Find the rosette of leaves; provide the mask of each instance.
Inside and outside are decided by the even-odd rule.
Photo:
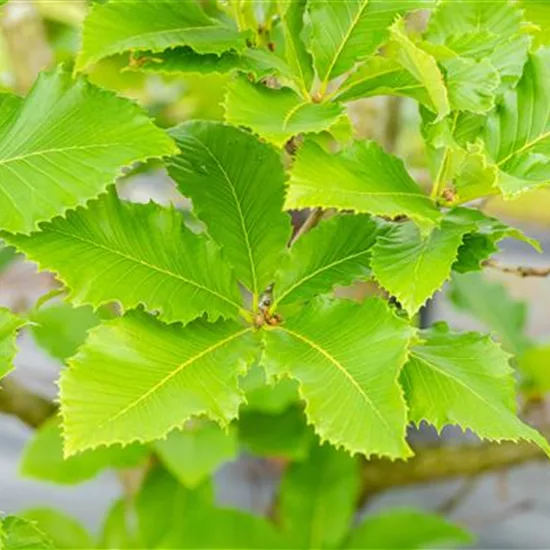
[[[0,222],[3,240],[52,273],[66,286],[70,303],[98,307],[116,301],[122,315],[94,326],[60,378],[60,399],[66,455],[108,444],[158,440],[196,416],[205,416],[226,427],[236,417],[245,398],[240,380],[257,361],[270,381],[289,378],[297,382],[308,420],[321,438],[352,453],[400,458],[412,455],[405,436],[408,423],[458,424],[492,440],[531,440],[548,450],[546,441],[516,416],[514,382],[508,355],[486,335],[453,333],[445,325],[418,332],[414,315],[453,272],[477,271],[503,237],[526,238],[497,220],[456,204],[492,193],[512,194],[545,183],[548,162],[547,139],[546,49],[529,52],[529,35],[520,35],[521,14],[513,2],[498,2],[498,11],[480,9],[479,3],[376,0],[297,0],[272,4],[259,27],[256,12],[238,6],[232,13],[214,7],[207,15],[197,3],[172,0],[151,3],[114,0],[93,5],[84,24],[82,48],[75,67],[79,71],[105,57],[130,51],[132,69],[171,72],[222,70],[237,74],[228,82],[224,123],[190,121],[164,133],[134,105],[61,70],[43,76],[26,99],[3,96],[0,141]],[[423,106],[425,135],[437,168],[430,197],[409,174],[403,162],[372,141],[351,140],[345,132],[345,103],[360,98],[386,94],[409,96]],[[154,204],[131,204],[120,199],[111,184],[124,168],[152,157],[167,157],[168,171],[206,229],[199,234],[188,229],[179,210]],[[334,298],[333,288],[372,278],[403,306],[399,312],[380,296],[358,303]],[[331,208],[339,212],[288,247],[291,230],[287,209]],[[412,11],[435,9],[426,32],[414,32],[407,26]],[[297,135],[305,137],[285,175],[282,147]],[[7,358],[10,362],[18,323],[5,314]],[[319,133],[343,137],[336,150],[323,147]],[[528,125],[513,124],[521,110],[533,113]],[[508,64],[500,56],[507,47],[515,51]]]
[[[168,161],[169,170],[182,193],[192,199],[196,216],[206,225],[205,233],[196,234],[186,227],[180,211],[155,204],[130,204],[119,199],[114,189],[83,207],[41,225],[40,231],[25,235],[5,235],[6,240],[66,284],[73,304],[99,306],[115,300],[125,314],[91,328],[87,341],[69,361],[60,383],[63,427],[67,455],[101,445],[159,439],[194,416],[205,415],[225,426],[235,418],[245,397],[238,381],[257,357],[270,379],[292,378],[297,381],[308,419],[321,438],[355,453],[405,457],[412,454],[404,438],[408,421],[428,420],[440,428],[447,422],[478,430],[479,435],[496,439],[526,438],[547,446],[542,437],[515,417],[513,381],[506,354],[487,337],[438,331],[419,334],[409,320],[396,314],[383,299],[374,297],[360,303],[330,298],[332,287],[370,278],[372,268],[380,280],[385,272],[391,281],[395,260],[385,258],[387,247],[401,247],[416,255],[414,239],[422,239],[415,225],[391,223],[367,214],[342,214],[327,220],[288,248],[291,229],[289,216],[284,212],[285,190],[284,171],[279,152],[248,133],[219,123],[188,122],[169,131],[181,153]],[[443,265],[430,275],[431,285],[437,288],[449,274],[465,234],[482,230],[480,222],[459,211],[447,215],[439,229],[432,230],[425,250],[417,253]],[[395,159],[377,149],[373,153],[406,175]],[[412,303],[403,298],[407,311],[421,290],[411,288]],[[435,380],[428,391],[424,383],[427,378]],[[434,289],[423,286],[421,291],[430,294]]]

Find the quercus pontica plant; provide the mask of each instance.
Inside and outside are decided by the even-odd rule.
[[[151,547],[230,547],[353,548],[382,547],[392,538],[424,525],[432,538],[416,544],[469,540],[465,532],[435,517],[407,510],[371,519],[351,529],[360,491],[360,458],[408,459],[414,455],[407,438],[408,425],[458,426],[492,442],[527,440],[550,454],[548,441],[516,414],[516,377],[509,361],[527,348],[516,343],[522,330],[500,333],[502,344],[488,334],[454,331],[443,323],[419,329],[420,308],[455,274],[466,274],[452,288],[458,307],[473,309],[461,284],[485,267],[503,238],[520,239],[538,249],[538,243],[479,208],[479,199],[500,195],[509,200],[550,182],[550,9],[541,2],[446,0],[275,0],[253,1],[110,0],[92,3],[80,29],[81,42],[75,59],[41,73],[25,97],[7,92],[0,95],[0,238],[41,270],[54,273],[65,301],[37,305],[27,316],[0,308],[0,376],[11,372],[17,333],[29,324],[38,342],[67,364],[59,378],[59,413],[41,426],[23,459],[22,472],[65,484],[88,479],[104,468],[144,464],[153,454],[164,467],[150,465],[136,502],[140,534],[117,544]],[[186,120],[166,130],[133,101],[101,87],[87,75],[111,58],[124,61],[124,71],[176,80],[190,73],[226,75],[222,120]],[[239,439],[252,454],[285,456],[290,462],[278,492],[275,522],[213,506],[209,478],[221,463],[234,457]],[[419,183],[402,160],[377,141],[356,138],[349,103],[374,96],[399,96],[418,103],[419,126],[431,175],[429,185]],[[163,165],[182,196],[191,200],[192,213],[151,201],[143,205],[120,198],[115,182],[137,166]],[[36,510],[26,518],[7,517],[0,534],[8,548],[19,536],[51,544],[35,527],[54,523],[54,511]],[[375,283],[377,291],[361,301],[340,297],[336,290],[361,282]],[[82,329],[67,342],[54,341],[61,319]],[[186,523],[167,524],[172,510],[189,506]],[[123,502],[113,507],[107,526],[124,520]],[[474,281],[485,299],[501,291]],[[338,502],[329,518],[318,500]],[[45,449],[56,448],[55,463],[44,462]],[[296,227],[297,212],[310,212],[302,227]]]

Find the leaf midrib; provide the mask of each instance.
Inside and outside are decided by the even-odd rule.
[[[359,191],[340,188],[334,187],[336,188],[329,188],[328,191],[337,191],[346,194],[354,194],[364,196],[402,196],[418,198],[426,200],[431,204],[433,204],[432,199],[420,192],[387,192],[365,191]],[[291,186],[307,188],[322,192],[323,190],[316,186],[298,182],[291,183]]]
[[[206,143],[205,143],[196,137],[190,135],[189,138],[193,141],[200,144],[208,154],[223,175],[231,191],[239,218],[242,232],[248,256],[252,281],[252,290],[254,295],[257,296],[259,292],[258,288],[257,277],[251,246],[245,219],[235,187],[223,166]]]
[[[105,420],[98,425],[96,429],[100,429],[124,415],[137,406],[141,402],[149,397],[157,391],[175,376],[181,372],[185,368],[212,352],[222,347],[231,341],[251,331],[252,327],[248,327],[219,341],[193,356],[177,366],[174,370],[164,377],[151,388],[135,400],[130,403],[113,416]]]
[[[78,151],[99,148],[108,148],[118,146],[125,146],[128,144],[122,143],[115,143],[95,144],[76,146],[70,146],[59,148],[53,148],[36,151],[8,158],[0,159],[0,166],[27,159],[34,156],[45,156],[49,154],[62,153],[69,151]]]
[[[133,262],[173,278],[180,280],[185,283],[198,288],[213,295],[240,310],[241,306],[229,298],[221,294],[216,291],[197,282],[186,278],[181,275],[164,269],[160,267],[125,253],[119,250],[114,249],[108,246],[80,236],[75,234],[62,231],[58,229],[51,229],[51,231],[96,247],[111,253],[116,256],[119,256]]]
[[[540,142],[550,137],[550,131],[549,131],[542,134],[533,140],[528,142],[518,149],[510,153],[505,157],[499,161],[496,165],[500,167],[512,158],[517,155],[519,155],[526,151]]]
[[[326,350],[322,347],[303,335],[296,332],[283,326],[279,326],[276,330],[280,330],[307,344],[313,349],[322,355],[340,371],[344,374],[344,376],[348,379],[370,408],[380,420],[389,432],[394,432],[380,411],[376,408],[371,400],[362,388],[339,361]]]
[[[108,48],[109,51],[122,51],[117,48],[125,47],[125,43],[129,41],[139,39],[176,32],[181,32],[181,33],[215,29],[227,29],[223,25],[215,24],[207,25],[191,27],[177,27],[169,29],[164,29],[156,31],[150,31],[137,34],[127,37],[114,43],[109,43]],[[160,51],[164,51],[166,47],[144,46],[151,51],[155,52]],[[106,54],[103,53],[97,53],[92,56],[85,56],[90,60],[102,59],[100,58]]]
[[[287,41],[293,56],[296,65],[298,69],[300,80],[302,84],[303,90],[307,95],[307,91],[306,79],[303,67],[294,40],[295,36],[293,34],[290,30],[287,20],[287,15],[283,19],[283,24],[286,31],[285,38],[288,37]]]
[[[288,126],[291,122],[291,118],[303,107],[307,105],[309,103],[304,101],[305,102],[301,102],[296,105],[291,109],[289,111],[285,116],[283,120],[282,128],[284,132],[285,131],[288,130]]]
[[[356,15],[353,19],[350,26],[344,36],[337,51],[333,57],[326,74],[323,79],[323,82],[327,82],[330,80],[331,74],[335,66],[352,34],[359,22],[362,16],[364,11],[368,4],[368,0],[363,0],[363,4],[359,9]]]
[[[378,73],[370,73],[363,78],[358,79],[354,81],[350,81],[337,90],[338,92],[335,98],[337,100],[351,90],[372,80],[389,75],[405,72],[404,68],[398,67],[386,71],[382,71]],[[394,90],[403,90],[419,88],[426,88],[423,84],[420,83],[416,84],[411,84],[404,86],[399,86],[390,88]],[[372,89],[389,88],[389,86],[378,86]]]
[[[415,352],[413,347],[411,351],[411,357],[422,364],[424,364],[429,368],[455,383],[463,388],[468,392],[472,394],[496,413],[501,415],[502,410],[496,407],[492,401],[488,401],[465,382],[454,376],[450,373],[439,367],[433,362]],[[509,410],[505,407],[506,410]]]
[[[360,252],[353,254],[351,254],[320,267],[309,274],[301,278],[280,295],[276,300],[272,308],[274,308],[285,299],[284,298],[294,291],[298,287],[319,274],[336,266],[366,254],[370,254],[373,244],[366,249]]]

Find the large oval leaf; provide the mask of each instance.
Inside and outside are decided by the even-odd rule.
[[[257,297],[272,281],[290,234],[289,217],[283,212],[284,192],[284,173],[279,155],[271,146],[261,143],[252,135],[234,128],[217,123],[201,122],[188,122],[171,130],[171,134],[181,148],[182,154],[170,160],[169,170],[181,191],[192,199],[194,209],[201,220],[205,222],[212,237],[222,246],[225,256],[234,266],[237,276]]]

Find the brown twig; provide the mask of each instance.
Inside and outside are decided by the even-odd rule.
[[[291,244],[292,244],[307,232],[316,227],[323,217],[324,213],[323,209],[319,208],[314,208],[310,213],[305,221],[296,232],[291,240]]]
[[[523,278],[528,277],[545,277],[550,276],[550,267],[538,268],[540,267],[516,266],[508,266],[500,264],[492,260],[487,260],[482,264],[486,267],[498,270],[504,273],[512,274]]]
[[[22,421],[29,426],[33,428],[37,428],[46,420],[56,413],[57,409],[56,405],[43,397],[31,392],[13,380],[9,378],[2,380],[0,390],[0,412],[18,417]]]
[[[396,150],[401,128],[401,114],[402,98],[394,96],[389,96],[387,99],[386,120],[384,129],[383,142],[386,152],[394,154]]]
[[[473,476],[465,479],[457,490],[437,508],[437,512],[442,515],[449,515],[464,502],[467,497],[471,494],[478,484],[479,480],[479,476]]]
[[[373,495],[395,487],[455,478],[460,477],[474,477],[489,471],[493,471],[525,463],[529,461],[545,458],[545,454],[537,446],[524,442],[516,443],[510,442],[505,442],[500,444],[486,443],[471,445],[432,447],[418,449],[415,456],[407,461],[391,461],[387,459],[374,459],[365,463],[362,472],[363,484],[362,503]],[[545,426],[546,436],[550,435],[550,426]]]
[[[486,472],[507,468],[534,460],[544,459],[545,455],[537,446],[524,442],[517,443],[506,442],[501,444],[485,443],[477,445],[470,444],[457,446],[428,447],[418,449],[415,456],[407,461],[391,461],[387,459],[373,459],[365,462],[362,471],[362,491],[361,502],[364,502],[371,496],[394,487],[461,477],[474,477]],[[24,388],[9,378],[3,380],[0,392],[0,413],[14,415],[31,427],[36,428],[58,411],[56,405],[48,400]],[[540,431],[550,439],[550,426],[546,426]]]

